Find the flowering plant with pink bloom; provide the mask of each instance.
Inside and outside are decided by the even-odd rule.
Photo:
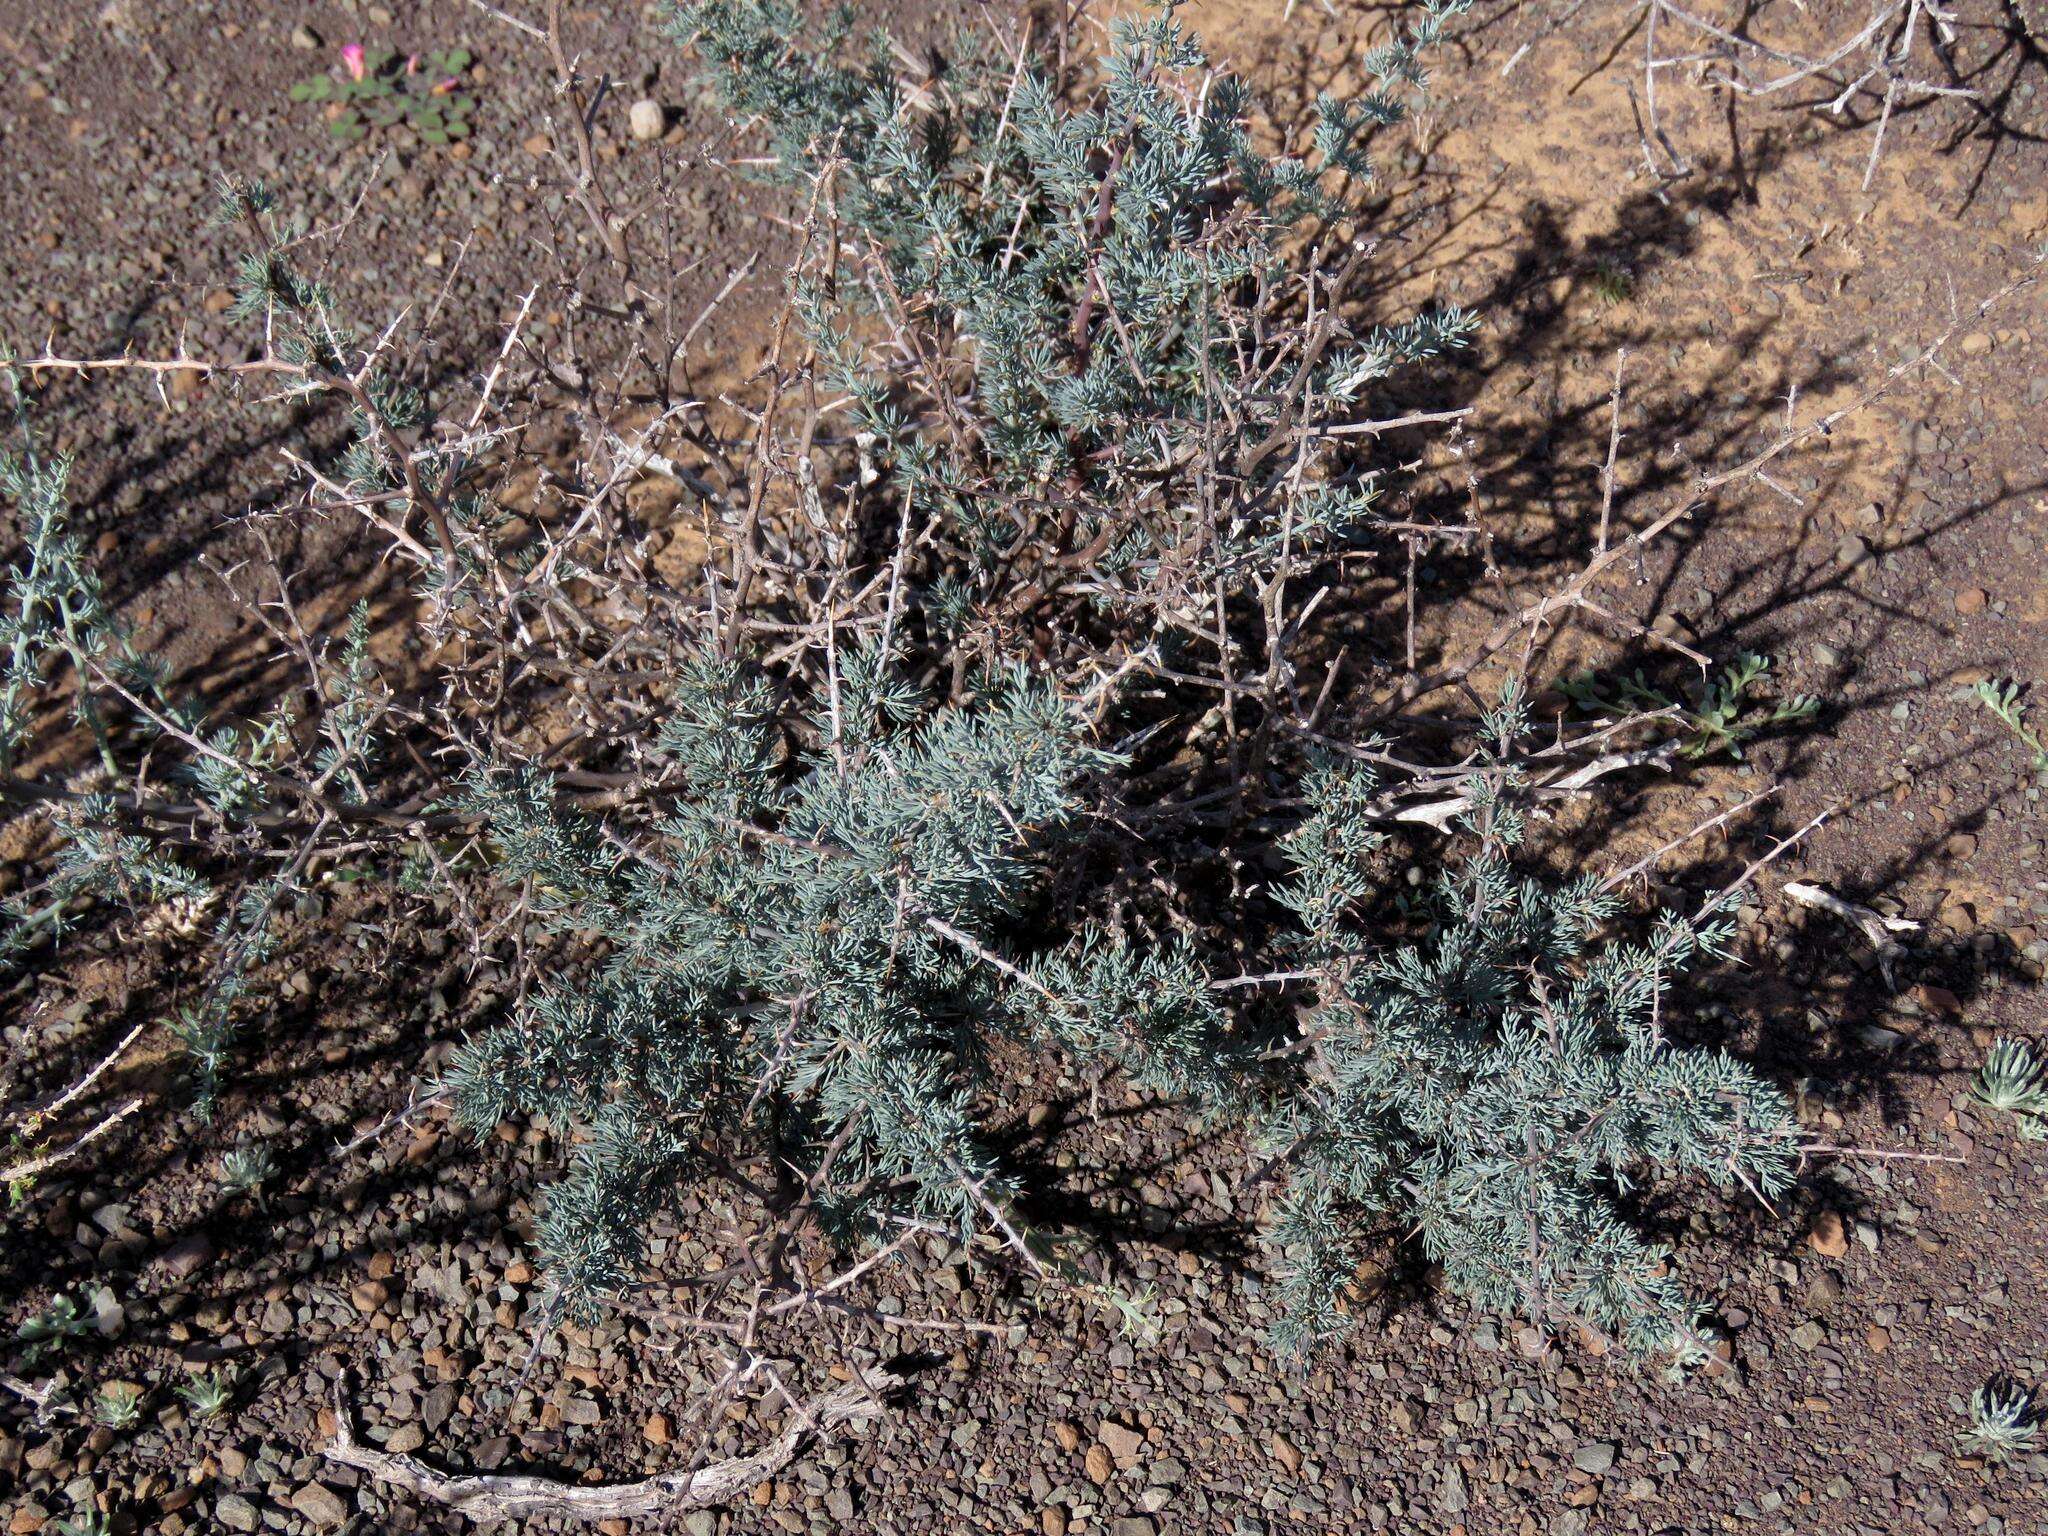
[[[471,55],[463,48],[401,54],[387,47],[352,42],[339,49],[342,75],[322,73],[292,86],[292,100],[326,103],[330,132],[343,141],[361,140],[373,129],[405,129],[427,144],[451,144],[467,137],[475,99],[462,93],[462,80],[471,63]]]

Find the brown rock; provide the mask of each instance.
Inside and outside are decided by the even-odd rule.
[[[651,1444],[664,1447],[670,1443],[672,1436],[672,1428],[666,1416],[660,1413],[654,1413],[648,1417],[643,1428],[644,1438]]]
[[[1848,1252],[1848,1238],[1844,1223],[1836,1212],[1821,1212],[1807,1235],[1807,1242],[1814,1251],[1826,1257],[1838,1259]]]
[[[1040,1523],[1044,1536],[1065,1536],[1067,1529],[1067,1518],[1058,1507],[1048,1506],[1041,1510]]]
[[[1053,1437],[1062,1450],[1070,1453],[1079,1449],[1081,1442],[1080,1432],[1074,1424],[1064,1420],[1055,1423],[1052,1428]]]
[[[318,1482],[310,1482],[296,1491],[290,1501],[293,1508],[316,1526],[323,1528],[338,1526],[346,1522],[350,1512],[347,1503],[333,1491]]]
[[[1126,1463],[1136,1458],[1145,1443],[1143,1434],[1115,1421],[1104,1421],[1100,1430],[1100,1438],[1118,1463]]]
[[[1961,1003],[1954,992],[1945,987],[1932,984],[1921,984],[1914,987],[1911,994],[1925,1011],[1950,1017],[1959,1016],[1962,1010]]]
[[[366,1280],[354,1286],[351,1291],[351,1299],[357,1310],[366,1316],[374,1315],[384,1307],[389,1298],[388,1288],[379,1281]]]
[[[1106,1485],[1114,1475],[1115,1469],[1113,1458],[1107,1448],[1098,1442],[1090,1446],[1085,1459],[1084,1468],[1088,1477],[1098,1485]]]
[[[1958,614],[1968,616],[1981,612],[1988,605],[1988,593],[1982,589],[1964,589],[1956,592],[1953,599],[1955,609]]]
[[[176,1279],[188,1278],[213,1258],[214,1248],[210,1239],[203,1233],[195,1233],[181,1240],[163,1253],[158,1261],[164,1270]]]
[[[1879,1354],[1884,1353],[1890,1348],[1891,1336],[1888,1330],[1880,1326],[1872,1325],[1866,1329],[1865,1338],[1866,1345],[1872,1353]]]
[[[1286,1436],[1275,1433],[1269,1443],[1270,1454],[1282,1465],[1289,1474],[1298,1473],[1304,1460],[1302,1453]]]

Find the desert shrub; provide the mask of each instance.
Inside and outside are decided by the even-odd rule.
[[[1639,1352],[1698,1353],[1697,1311],[1614,1207],[1628,1181],[1660,1168],[1776,1189],[1793,1146],[1781,1103],[1727,1059],[1666,1044],[1656,1014],[1672,973],[1726,937],[1719,913],[1663,921],[1646,947],[1591,942],[1614,903],[1591,886],[1524,882],[1508,864],[1527,808],[1645,759],[1612,744],[1643,717],[1631,697],[1532,746],[1509,711],[1474,770],[1471,722],[1435,721],[1437,754],[1402,755],[1304,697],[1296,667],[1332,554],[1413,546],[1379,507],[1378,434],[1434,415],[1370,418],[1398,369],[1463,342],[1474,320],[1452,308],[1377,320],[1350,289],[1369,249],[1365,146],[1398,122],[1451,5],[1366,62],[1379,85],[1259,150],[1243,84],[1212,70],[1169,8],[1117,26],[1099,67],[1068,70],[986,47],[922,74],[761,0],[705,0],[675,14],[735,112],[765,135],[798,214],[793,284],[746,407],[723,419],[685,399],[643,428],[570,361],[535,368],[578,394],[575,464],[515,494],[533,459],[495,366],[453,412],[426,398],[385,329],[348,323],[262,188],[228,185],[222,215],[247,236],[236,307],[263,339],[253,360],[34,360],[31,369],[187,368],[340,406],[347,442],[309,475],[301,513],[365,518],[405,575],[427,685],[401,710],[374,677],[366,612],[318,639],[288,614],[305,680],[290,714],[210,719],[131,654],[64,522],[62,465],[25,454],[5,469],[32,551],[9,588],[0,785],[15,803],[56,807],[64,845],[42,890],[14,896],[16,959],[36,955],[85,899],[218,906],[209,984],[176,1023],[211,1103],[286,896],[344,841],[454,904],[473,951],[510,932],[517,1003],[472,1036],[437,1089],[480,1136],[513,1115],[544,1120],[566,1154],[537,1226],[558,1303],[582,1313],[634,1287],[650,1219],[695,1179],[721,1180],[749,1210],[732,1263],[703,1280],[703,1327],[736,1342],[722,1391],[758,1380],[760,1325],[828,1295],[813,1277],[828,1243],[891,1253],[923,1234],[990,1239],[1040,1278],[1076,1278],[1023,1219],[1015,1173],[992,1149],[1004,1053],[1059,1052],[1094,1086],[1112,1075],[1262,1136],[1275,1158],[1288,1349],[1330,1336],[1371,1215],[1412,1222],[1452,1283],[1485,1306],[1587,1322]],[[1398,938],[1371,902],[1373,829],[1396,817],[1477,840]],[[622,486],[652,467],[695,497],[717,539],[686,592],[651,572]],[[93,786],[75,792],[27,769],[61,707],[97,746]],[[1545,625],[1638,540],[1633,535],[1496,634]],[[1508,641],[1496,637],[1464,664],[1406,676],[1379,703],[1447,693]],[[1688,728],[1730,743],[1744,731],[1741,679],[1704,701]],[[1295,823],[1277,891],[1239,879]],[[1244,922],[1221,922],[1200,882],[1222,866]],[[1294,791],[1311,745],[1348,757],[1309,776],[1306,815]],[[260,1193],[260,1166],[222,1160],[230,1182]],[[1299,922],[1292,950],[1267,953],[1278,919]],[[1272,1027],[1299,996],[1308,1027]]]
[[[1566,1322],[1587,1326],[1636,1355],[1701,1361],[1707,1345],[1700,1308],[1671,1271],[1671,1255],[1630,1228],[1615,1200],[1656,1174],[1691,1174],[1770,1197],[1791,1181],[1799,1132],[1785,1098],[1724,1053],[1671,1044],[1661,1014],[1674,978],[1701,956],[1719,952],[1734,928],[1725,899],[1692,917],[1664,914],[1644,943],[1593,940],[1622,904],[1591,874],[1562,884],[1516,873],[1510,857],[1523,832],[1515,770],[1497,765],[1477,773],[1462,820],[1477,846],[1444,870],[1416,912],[1422,931],[1403,944],[1353,918],[1374,893],[1367,856],[1378,840],[1365,813],[1379,787],[1368,766],[1325,765],[1306,784],[1311,814],[1287,843],[1295,874],[1277,898],[1301,919],[1300,958],[1314,973],[1315,1002],[1300,1024],[1305,1051],[1298,1089],[1281,1100],[1262,1137],[1282,1171],[1284,1191],[1266,1235],[1284,1257],[1276,1344],[1290,1354],[1342,1330],[1367,1220],[1378,1217],[1413,1231],[1450,1286],[1490,1311],[1523,1314],[1541,1330]],[[1494,717],[1495,749],[1503,754],[1527,723],[1512,700]]]
[[[1461,343],[1472,319],[1451,310],[1353,334],[1329,308],[1358,262],[1348,181],[1365,175],[1364,135],[1393,123],[1449,10],[1428,9],[1416,36],[1369,61],[1383,90],[1318,106],[1311,161],[1255,152],[1241,83],[1216,75],[1168,9],[1118,27],[1096,74],[1063,80],[1031,58],[970,50],[934,79],[905,80],[885,39],[857,55],[843,35],[810,46],[793,8],[716,0],[675,14],[735,113],[761,125],[782,178],[808,208],[791,305],[825,401],[733,475],[710,453],[692,481],[735,530],[730,580],[658,709],[648,804],[606,826],[561,810],[558,783],[510,758],[478,764],[461,804],[490,828],[497,868],[564,931],[598,937],[603,958],[467,1048],[450,1080],[465,1119],[481,1133],[509,1113],[538,1114],[579,1139],[540,1231],[564,1300],[582,1307],[630,1282],[642,1226],[682,1171],[738,1173],[753,1158],[805,1171],[799,1199],[835,1237],[937,1220],[963,1236],[991,1228],[1028,1267],[1043,1266],[982,1139],[981,1067],[994,1038],[1044,1043],[1201,1106],[1243,1106],[1264,1087],[1188,946],[1065,921],[1011,951],[1019,905],[1072,830],[1119,798],[1126,759],[1089,742],[1114,696],[1099,676],[1105,651],[1200,684],[1244,667],[1282,704],[1288,573],[1319,550],[1370,536],[1378,490],[1343,434],[1318,434],[1403,363]],[[838,413],[851,415],[852,460],[831,483],[805,462]],[[800,666],[748,664],[753,636],[794,633]],[[1157,728],[1187,731],[1206,700]]]

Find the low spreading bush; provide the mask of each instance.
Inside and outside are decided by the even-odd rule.
[[[1771,1196],[1790,1179],[1798,1138],[1783,1099],[1726,1055],[1669,1041],[1662,1009],[1676,976],[1729,941],[1722,905],[1619,938],[1620,902],[1593,878],[1549,882],[1513,865],[1530,808],[1622,768],[1748,737],[1742,667],[1689,713],[1659,698],[1584,696],[1597,718],[1531,741],[1517,691],[1482,721],[1434,720],[1435,763],[1353,727],[1465,682],[1506,640],[1343,714],[1323,707],[1342,661],[1319,626],[1345,601],[1342,559],[1413,548],[1418,528],[1385,514],[1378,436],[1443,414],[1370,415],[1397,371],[1464,344],[1477,322],[1453,306],[1376,320],[1353,288],[1371,253],[1367,148],[1397,125],[1457,4],[1426,5],[1408,35],[1363,61],[1372,89],[1320,102],[1300,130],[1253,122],[1243,83],[1213,69],[1169,7],[1120,24],[1093,71],[1035,60],[1024,36],[909,72],[888,43],[807,42],[801,16],[767,0],[699,0],[671,17],[798,207],[792,286],[746,405],[726,420],[685,399],[633,429],[581,370],[547,359],[584,431],[573,468],[533,477],[495,367],[457,410],[427,398],[381,331],[348,324],[264,189],[229,183],[222,216],[247,237],[236,306],[263,338],[254,360],[34,360],[8,373],[22,400],[49,370],[188,369],[341,409],[348,441],[308,477],[306,510],[365,518],[409,577],[415,687],[379,679],[366,607],[317,641],[285,597],[262,606],[306,672],[292,708],[225,722],[147,664],[114,618],[65,515],[65,463],[27,449],[0,464],[25,534],[0,625],[0,791],[58,834],[47,875],[8,897],[7,959],[35,965],[90,901],[212,924],[208,979],[175,1018],[203,1112],[220,1096],[286,908],[339,845],[397,872],[392,899],[452,903],[476,949],[514,933],[515,1004],[471,1035],[436,1090],[479,1137],[513,1117],[542,1120],[567,1154],[536,1225],[559,1306],[584,1315],[634,1290],[647,1228],[682,1189],[717,1179],[754,1215],[737,1260],[705,1278],[705,1314],[751,1350],[766,1288],[811,1305],[827,1291],[785,1262],[792,1241],[889,1253],[924,1232],[993,1242],[1043,1283],[1097,1285],[1031,1227],[1021,1177],[990,1135],[1018,1058],[1051,1054],[1093,1086],[1116,1078],[1261,1149],[1282,1350],[1298,1354],[1342,1329],[1374,1231],[1405,1232],[1478,1307],[1596,1330],[1636,1356],[1703,1357],[1705,1315],[1622,1206],[1649,1179],[1690,1176]],[[652,467],[695,497],[716,540],[685,591],[654,572],[620,487]],[[1380,839],[1391,821],[1446,831],[1437,879],[1417,898],[1386,893]],[[110,1127],[66,1147],[47,1133],[71,1094],[32,1107],[8,1181],[24,1186]],[[1499,634],[1542,623],[1675,514],[1628,540]],[[228,1191],[259,1197],[277,1168],[258,1146],[219,1159]],[[74,781],[47,772],[82,732],[91,763]]]

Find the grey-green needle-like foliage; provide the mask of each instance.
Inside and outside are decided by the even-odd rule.
[[[1423,76],[1419,60],[1462,4],[1424,5],[1413,34],[1363,61],[1377,87],[1349,100],[1325,94],[1287,141],[1299,153],[1263,154],[1253,145],[1247,84],[1215,69],[1169,5],[1111,24],[1109,46],[1087,78],[1060,80],[1046,61],[975,38],[919,79],[886,37],[858,46],[842,27],[815,37],[799,8],[772,0],[697,0],[673,10],[733,115],[766,133],[776,167],[872,259],[811,276],[801,296],[826,380],[844,399],[865,450],[949,535],[957,563],[932,584],[934,616],[957,625],[1000,595],[1002,579],[1047,558],[1086,570],[1085,594],[1109,610],[1165,590],[1239,589],[1283,556],[1366,527],[1381,491],[1371,473],[1280,472],[1321,463],[1314,430],[1345,415],[1401,364],[1464,344],[1475,322],[1458,308],[1434,309],[1382,326],[1338,325],[1330,296],[1363,258],[1368,236],[1355,190],[1369,177],[1368,137],[1401,119]]]
[[[701,654],[683,670],[660,740],[673,806],[648,836],[630,843],[558,805],[541,774],[513,769],[477,778],[470,801],[490,822],[506,878],[531,881],[542,911],[563,927],[600,935],[610,955],[593,973],[560,982],[523,1018],[472,1040],[451,1073],[459,1113],[479,1133],[517,1111],[584,1134],[566,1178],[551,1192],[538,1234],[565,1300],[582,1308],[628,1284],[637,1266],[642,1226],[681,1172],[728,1171],[762,1148],[800,1174],[826,1229],[848,1235],[903,1216],[996,1233],[1022,1249],[1009,1175],[985,1145],[977,1094],[988,1049],[998,1037],[1060,1045],[1168,1091],[1228,1091],[1229,1045],[1204,977],[1185,955],[1138,952],[1099,934],[1047,955],[1007,958],[1008,933],[1033,894],[1041,859],[1080,823],[1080,782],[1113,761],[1087,744],[1059,698],[1019,673],[990,678],[971,705],[930,710],[872,644],[838,657],[827,696],[793,719],[768,679],[751,666]]]
[[[1299,1088],[1265,1127],[1265,1144],[1283,1163],[1284,1192],[1267,1236],[1283,1256],[1283,1314],[1274,1331],[1281,1348],[1298,1352],[1349,1325],[1344,1300],[1375,1217],[1415,1234],[1450,1286],[1485,1309],[1525,1315],[1542,1327],[1581,1322],[1634,1353],[1697,1361],[1705,1344],[1700,1307],[1673,1274],[1668,1253],[1628,1224],[1616,1198],[1652,1177],[1690,1174],[1768,1196],[1790,1182],[1798,1131],[1784,1098],[1726,1053],[1671,1044],[1661,1011],[1675,976],[1730,937],[1726,914],[1662,918],[1644,943],[1594,939],[1619,904],[1590,876],[1560,884],[1516,875],[1507,858],[1514,831],[1499,777],[1474,781],[1474,818],[1483,830],[1481,849],[1445,873],[1421,911],[1427,929],[1410,943],[1390,944],[1360,929],[1351,914],[1371,894],[1363,857],[1375,838],[1362,813],[1374,790],[1369,773],[1326,766],[1307,785],[1314,812],[1288,845],[1296,874],[1280,895],[1302,923],[1304,958],[1320,975],[1318,999],[1301,1024],[1309,1046]]]

